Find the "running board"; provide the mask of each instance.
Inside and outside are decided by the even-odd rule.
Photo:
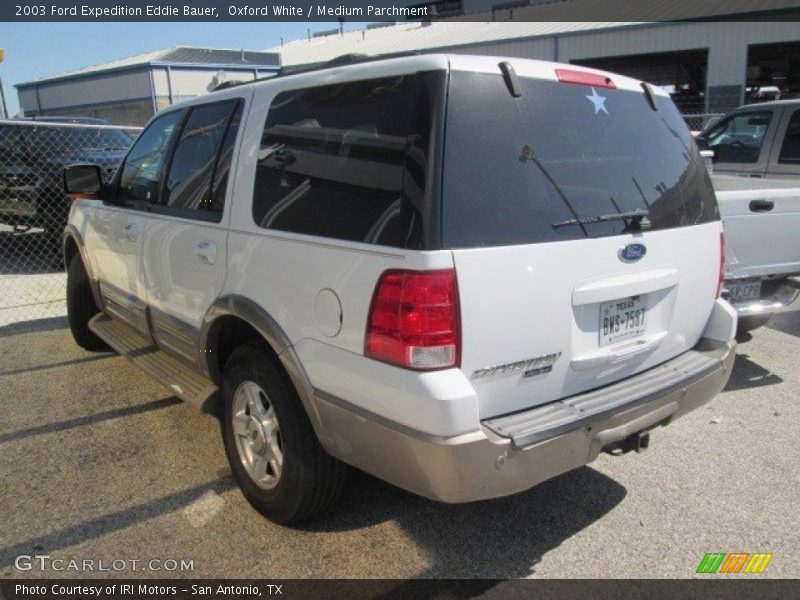
[[[198,374],[185,364],[161,350],[150,340],[127,324],[101,313],[93,318],[89,323],[90,329],[117,352],[176,394],[179,398],[198,407],[205,412],[209,410],[218,388],[212,381]]]

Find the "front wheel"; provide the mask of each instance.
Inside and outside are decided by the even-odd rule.
[[[233,473],[249,503],[271,520],[281,524],[291,524],[312,518],[329,508],[337,499],[342,489],[347,467],[326,453],[318,441],[296,391],[270,356],[260,346],[250,344],[237,349],[228,360],[224,369],[222,391],[224,406],[223,436],[227,456]]]
[[[68,322],[73,338],[78,345],[86,350],[93,351],[104,351],[109,350],[108,345],[89,329],[89,321],[100,312],[96,304],[91,290],[89,278],[80,255],[77,251],[69,260],[67,271],[66,301]]]

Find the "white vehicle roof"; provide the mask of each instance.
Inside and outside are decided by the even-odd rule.
[[[221,98],[227,96],[226,92],[251,86],[256,87],[276,85],[279,81],[282,88],[299,88],[311,85],[326,85],[368,78],[387,77],[420,71],[450,69],[454,71],[499,74],[498,63],[505,61],[510,62],[520,77],[557,81],[556,69],[567,69],[610,77],[616,88],[629,91],[642,92],[641,81],[618,74],[581,66],[540,60],[497,56],[484,56],[441,54],[425,54],[391,58],[380,58],[336,66],[317,68],[245,83],[213,93]],[[208,101],[208,95],[175,103],[168,110],[181,108]],[[670,97],[667,92],[656,86],[650,86],[655,94],[664,97]]]

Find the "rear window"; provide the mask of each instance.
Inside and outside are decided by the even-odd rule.
[[[442,208],[442,237],[444,247],[455,248],[537,243],[619,235],[633,227],[631,220],[555,226],[573,219],[648,210],[649,230],[686,226],[720,219],[717,204],[709,178],[689,130],[671,100],[657,95],[657,111],[652,110],[643,93],[532,79],[521,79],[522,97],[512,98],[501,75],[453,72],[447,111]]]
[[[253,217],[256,224],[263,228],[373,244],[418,249],[424,244],[423,216],[425,207],[432,106],[443,75],[431,72],[337,84],[282,92],[272,102],[263,131],[256,170],[253,199]]]

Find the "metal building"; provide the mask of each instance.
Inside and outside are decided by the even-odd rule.
[[[173,47],[152,52],[141,54],[16,85],[20,106],[25,116],[50,115],[78,115],[104,118],[115,124],[136,126],[145,124],[156,111],[178,100],[206,93],[218,83],[235,80],[248,80],[273,74],[280,68],[280,54],[273,52],[259,52],[188,47]]]
[[[729,21],[671,22],[583,22],[577,21],[523,22],[512,19],[555,18],[562,7],[579,6],[580,2],[563,2],[534,7],[524,1],[499,5],[485,15],[487,22],[464,22],[457,17],[426,22],[377,23],[362,30],[345,32],[335,30],[325,31],[270,49],[281,54],[282,64],[288,68],[318,64],[345,54],[379,55],[408,51],[469,53],[542,59],[591,66],[639,78],[669,89],[680,109],[687,114],[724,112],[747,102],[800,95],[800,25],[795,15],[750,12],[711,16]],[[617,3],[617,13],[608,12],[609,20],[630,10],[629,3]],[[755,21],[758,16],[776,21]],[[762,5],[769,8],[770,0],[763,0]],[[776,5],[788,4],[777,0]]]

